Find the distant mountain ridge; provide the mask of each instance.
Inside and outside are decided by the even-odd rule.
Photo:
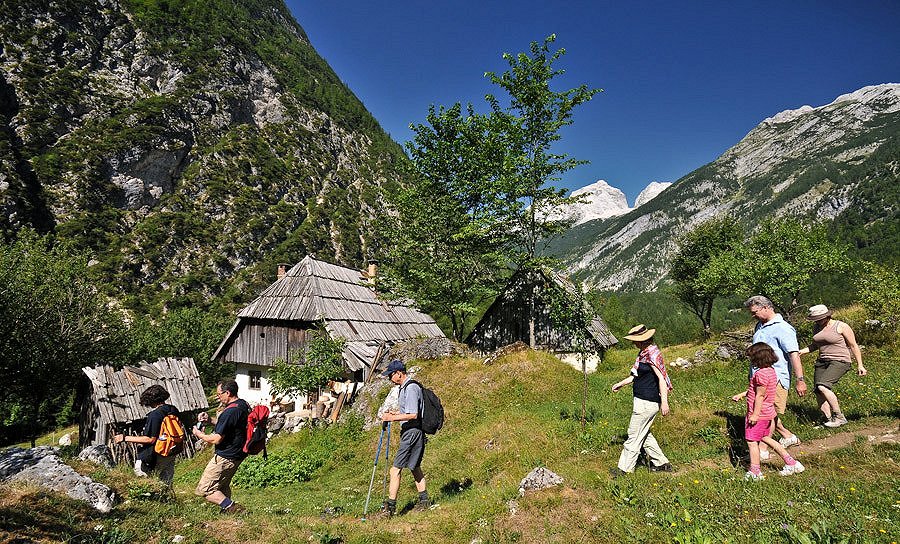
[[[576,225],[597,219],[603,219],[623,215],[632,209],[628,204],[625,194],[619,189],[610,185],[603,179],[575,190],[568,196],[573,197],[582,197],[583,201],[557,211],[557,216],[571,218]],[[652,182],[636,197],[635,208],[650,201],[671,184],[667,182]]]
[[[402,151],[319,55],[281,0],[186,0],[178,2],[122,0],[90,0],[61,3],[37,0],[0,11],[0,233],[8,234],[28,225],[52,231],[92,252],[103,277],[110,278],[113,294],[124,296],[134,307],[194,303],[222,295],[245,300],[247,281],[259,287],[270,282],[276,262],[294,263],[307,254],[354,267],[361,265],[375,242],[372,220],[382,208],[379,189],[398,182]]]
[[[577,225],[551,247],[551,251],[561,257],[571,272],[587,283],[601,289],[653,290],[668,272],[668,262],[676,248],[677,237],[707,219],[727,213],[749,229],[766,217],[792,216],[815,221],[827,221],[833,230],[856,245],[861,253],[881,259],[897,259],[900,194],[900,83],[870,86],[842,95],[826,106],[790,109],[766,119],[715,161],[684,176],[651,201],[623,215]]]

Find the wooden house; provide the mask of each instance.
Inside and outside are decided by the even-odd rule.
[[[571,332],[561,329],[553,321],[551,301],[560,299],[565,304],[577,304],[580,300],[590,321],[583,332],[588,344],[588,366],[591,371],[608,348],[618,342],[602,320],[583,300],[575,285],[558,272],[538,268],[534,269],[521,269],[514,274],[466,339],[468,345],[485,353],[517,342],[521,342],[535,349],[545,349],[553,352],[562,360],[580,369],[580,349],[575,343]],[[532,333],[530,315],[534,316],[534,332]]]
[[[210,408],[193,358],[161,358],[153,363],[144,363],[139,366],[127,366],[117,371],[110,366],[86,367],[82,369],[89,381],[90,394],[83,404],[79,424],[79,442],[81,447],[111,443],[113,436],[118,433],[138,434],[142,431],[149,408],[140,405],[140,395],[149,386],[157,384],[169,391],[170,397],[166,402],[180,409],[182,423],[187,427],[195,423],[197,414]],[[194,451],[189,448],[188,455]]]
[[[378,297],[371,282],[374,278],[374,268],[367,273],[317,260],[308,255],[267,288],[253,301],[239,312],[237,319],[211,358],[220,362],[235,364],[240,396],[252,404],[272,401],[267,373],[277,359],[299,363],[310,334],[322,325],[332,338],[345,340],[343,362],[350,378],[358,382],[368,376],[381,347],[387,343],[419,338],[445,337],[432,318],[413,307],[409,302],[384,300]],[[306,398],[295,398],[301,405],[308,403]]]

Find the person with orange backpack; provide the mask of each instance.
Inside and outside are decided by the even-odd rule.
[[[134,470],[136,475],[146,477],[149,472],[156,472],[160,480],[170,487],[172,486],[176,456],[182,450],[185,431],[179,420],[179,409],[165,402],[170,396],[167,390],[159,385],[155,384],[148,387],[140,396],[140,404],[153,409],[148,413],[142,433],[136,436],[120,434],[114,435],[114,443],[139,443]]]

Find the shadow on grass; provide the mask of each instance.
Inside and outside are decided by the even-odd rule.
[[[472,478],[467,477],[462,480],[454,478],[441,487],[441,492],[444,497],[451,497],[457,495],[470,488],[473,484]]]
[[[67,499],[61,499],[52,494],[41,491],[20,496],[15,504],[0,506],[0,541],[7,542],[62,541],[75,543],[87,541],[97,536],[84,532],[85,526],[98,521],[102,524],[102,516],[89,508]],[[14,537],[13,540],[4,540],[6,536]]]
[[[738,467],[743,465],[743,459],[750,454],[744,438],[744,416],[731,413],[725,410],[715,411],[715,415],[724,419],[726,423],[726,430],[729,442],[727,449],[729,460],[733,467]]]

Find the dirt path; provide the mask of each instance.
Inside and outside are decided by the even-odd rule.
[[[894,443],[900,443],[900,423],[890,423],[880,425],[869,425],[861,428],[839,432],[826,437],[802,442],[800,445],[789,448],[790,453],[799,459],[804,457],[823,453],[846,447],[855,442],[860,436],[869,444]],[[734,465],[727,459],[705,459],[690,464],[685,468],[689,470],[708,468],[726,468]],[[783,464],[777,455],[773,455],[771,460],[762,464],[778,465]]]

